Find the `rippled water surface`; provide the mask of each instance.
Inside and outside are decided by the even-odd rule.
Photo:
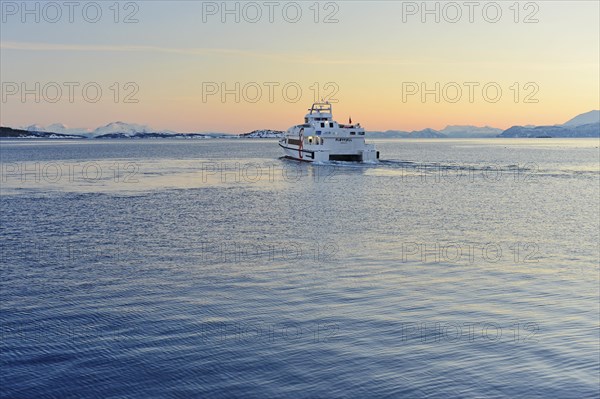
[[[280,159],[276,140],[1,141],[1,236],[0,389],[3,398],[295,397],[578,398],[599,396],[599,214],[600,180],[598,140],[525,139],[447,140],[379,140],[381,162],[364,165],[341,163],[313,165]]]

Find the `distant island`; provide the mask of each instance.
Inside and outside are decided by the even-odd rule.
[[[499,137],[520,138],[518,137],[533,138],[574,137],[600,137],[600,111],[595,110],[576,116],[562,125],[546,126],[536,126],[530,127],[514,126],[504,131]]]
[[[73,139],[84,139],[87,137],[76,135],[72,135],[40,131],[34,131],[36,132],[26,130],[9,128],[10,127],[0,127],[0,138],[50,138]]]
[[[505,130],[487,126],[481,127],[466,125],[448,126],[442,130],[426,129],[408,132],[399,130],[377,131],[368,132],[369,136],[375,138],[523,138],[553,138],[600,137],[600,110],[594,110],[579,115],[562,124],[549,126],[514,126]],[[265,129],[239,134],[213,133],[180,133],[172,131],[162,131],[153,129],[147,126],[122,122],[113,122],[93,130],[69,128],[62,124],[55,124],[47,126],[32,125],[27,127],[21,128],[0,127],[0,138],[21,138],[92,139],[136,139],[159,138],[193,139],[236,138],[256,139],[267,138],[279,138],[283,136],[284,131]]]

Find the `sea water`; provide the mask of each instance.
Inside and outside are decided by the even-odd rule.
[[[295,397],[583,398],[599,396],[599,224],[600,173],[598,139],[485,139],[375,140],[382,160],[369,164],[334,163],[314,165],[282,159],[276,140],[2,140],[1,144],[0,393],[6,398]]]

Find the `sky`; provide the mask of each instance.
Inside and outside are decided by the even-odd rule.
[[[227,2],[175,1],[22,2],[2,0],[0,34],[1,125],[15,127],[61,123],[70,127],[94,128],[117,120],[181,132],[215,132],[238,133],[261,129],[285,129],[300,122],[313,101],[331,100],[336,120],[359,122],[368,130],[419,130],[425,128],[441,129],[448,125],[470,125],[506,128],[515,125],[549,125],[562,123],[583,112],[600,108],[600,9],[598,1],[407,2],[403,1],[288,1]]]

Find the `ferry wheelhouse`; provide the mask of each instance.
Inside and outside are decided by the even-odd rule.
[[[332,119],[332,105],[328,102],[320,102],[313,104],[304,120],[304,124],[296,125],[289,128],[279,143],[284,152],[286,157],[302,161],[313,162],[343,161],[362,162],[371,162],[379,159],[379,154],[374,145],[365,143],[365,129],[358,123],[340,124]]]

